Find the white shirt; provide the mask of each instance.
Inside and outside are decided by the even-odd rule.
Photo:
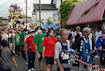
[[[72,32],[69,30],[68,33],[68,35]]]
[[[30,35],[27,35],[25,38],[24,43],[26,40]]]
[[[55,45],[55,59],[59,58],[59,53],[61,52],[62,48],[62,46],[60,42],[57,42]],[[70,42],[71,41],[67,40],[67,45],[68,43],[67,48],[68,46],[68,51],[70,51]]]
[[[74,35],[74,32],[73,31],[69,33],[73,34],[71,35]],[[72,41],[75,41],[75,38],[73,37]]]
[[[9,34],[9,38],[12,36],[10,32]],[[14,32],[13,34],[13,38],[15,36]]]
[[[95,33],[96,39],[95,39],[97,42],[98,37],[101,36],[102,32],[100,31],[101,32],[97,32]]]
[[[92,33],[90,33],[89,36],[91,39],[93,37]]]
[[[75,36],[77,36],[77,32],[75,31],[72,36],[74,38],[73,41],[75,41]],[[82,37],[82,33],[80,31],[80,37]]]

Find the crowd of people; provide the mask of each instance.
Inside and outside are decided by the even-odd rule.
[[[13,9],[14,11],[15,12],[19,10],[20,8],[21,10],[20,6],[17,6],[17,4],[13,5],[12,3],[10,6],[10,9]]]
[[[105,30],[100,31],[102,30],[99,28],[97,28],[97,32],[95,34],[95,38],[92,34],[91,28],[86,27],[81,31],[80,31],[81,29],[78,25],[75,32],[73,28],[72,27],[69,31],[65,29],[60,29],[59,32],[57,32],[52,28],[45,31],[46,30],[41,30],[43,29],[39,26],[35,29],[31,29],[29,30],[21,28],[22,29],[15,28],[17,29],[7,29],[9,30],[1,29],[0,32],[0,67],[0,71],[11,71],[11,59],[12,59],[14,63],[16,68],[18,68],[18,66],[14,57],[14,53],[16,56],[20,56],[21,55],[28,63],[28,71],[32,71],[35,70],[35,64],[34,66],[36,54],[38,59],[40,71],[45,71],[45,65],[46,67],[46,71],[52,71],[52,67],[54,63],[55,60],[56,62],[56,66],[55,71],[69,71],[71,70],[70,57],[72,57],[75,53],[75,56],[74,57],[79,59],[89,64],[95,64],[96,62],[96,58],[98,58],[98,54],[99,52],[100,60],[100,64],[103,68],[104,67],[105,59],[104,55],[103,57],[103,54],[105,51]],[[79,67],[78,71],[82,71],[84,64],[78,62],[74,60],[72,65],[75,66],[79,66]],[[92,67],[88,66],[87,65],[87,70],[90,71],[92,71]],[[103,59],[103,58],[104,57],[104,60]]]

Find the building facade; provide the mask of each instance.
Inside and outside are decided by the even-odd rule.
[[[53,22],[53,15],[52,14],[59,9],[57,8],[56,7],[54,4],[41,4],[41,18],[43,21],[43,23],[47,24],[48,20],[47,22],[48,18],[50,18],[50,21]],[[33,6],[33,10],[35,10],[35,14],[36,18],[34,19],[39,20],[39,4],[34,4]]]

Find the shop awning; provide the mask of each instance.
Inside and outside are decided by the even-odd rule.
[[[81,3],[76,5],[72,11],[67,21],[66,25],[68,26],[73,25],[86,24],[87,24],[100,21],[102,20],[102,17],[104,12],[105,6],[105,0],[88,0],[86,1],[85,1]],[[90,8],[91,8],[88,13],[82,16],[83,13],[89,9]],[[94,8],[93,5],[96,5]],[[98,3],[97,5],[95,4]]]

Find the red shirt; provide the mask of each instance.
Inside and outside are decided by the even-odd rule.
[[[47,57],[54,57],[54,55],[55,45],[57,41],[56,42],[56,38],[52,37],[54,38],[51,38],[45,37],[44,42],[43,40],[42,46],[46,47],[45,50],[44,54],[46,58]]]
[[[34,52],[36,52],[35,45],[36,44],[32,44],[33,42],[34,37],[29,36],[26,40],[25,43],[28,44],[27,49],[27,51]],[[29,46],[31,45],[32,46],[32,50],[29,50]]]

